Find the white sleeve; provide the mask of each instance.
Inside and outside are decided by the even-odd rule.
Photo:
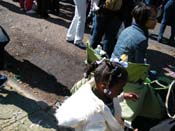
[[[106,121],[109,126],[109,128],[113,131],[124,131],[124,129],[122,127],[117,121],[112,114],[110,110],[106,105],[104,108],[104,110],[103,114]]]
[[[120,101],[118,97],[116,97],[113,99],[114,111],[114,115],[119,117],[123,116],[121,114],[122,110],[120,104],[119,105]]]
[[[124,92],[121,93],[121,94],[117,96],[117,97],[120,103],[121,102],[124,100]]]

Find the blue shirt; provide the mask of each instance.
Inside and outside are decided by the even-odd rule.
[[[128,60],[129,62],[140,63],[144,63],[144,60],[146,52],[148,45],[148,31],[143,28],[140,27],[136,24],[134,24],[129,27],[123,30],[120,35],[116,44],[114,50],[112,54],[112,58],[116,58],[116,57],[120,59],[120,58],[122,54],[126,54],[128,56]]]

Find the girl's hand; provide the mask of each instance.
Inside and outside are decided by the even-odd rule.
[[[128,92],[123,94],[124,99],[129,100],[127,99],[135,101],[139,98],[138,94],[132,92]]]
[[[124,127],[124,121],[121,117],[117,116],[115,116],[115,118],[119,124],[120,124],[123,129]]]

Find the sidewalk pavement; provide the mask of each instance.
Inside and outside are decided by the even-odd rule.
[[[54,116],[54,112],[52,108],[45,103],[37,100],[37,99],[30,95],[26,93],[19,90],[19,84],[13,80],[12,79],[8,79],[8,81],[4,87],[5,88],[0,89],[0,131],[49,131],[56,131],[57,129],[57,122]]]

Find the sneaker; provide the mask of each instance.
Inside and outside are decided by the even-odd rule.
[[[82,42],[78,42],[80,43],[74,43],[75,45],[76,46],[84,50],[86,50],[86,45]]]
[[[7,77],[3,75],[0,75],[0,88],[2,88],[7,81]]]
[[[173,81],[170,85],[170,86],[167,93],[165,105],[166,107],[167,113],[169,117],[174,119],[175,117],[175,81]]]

